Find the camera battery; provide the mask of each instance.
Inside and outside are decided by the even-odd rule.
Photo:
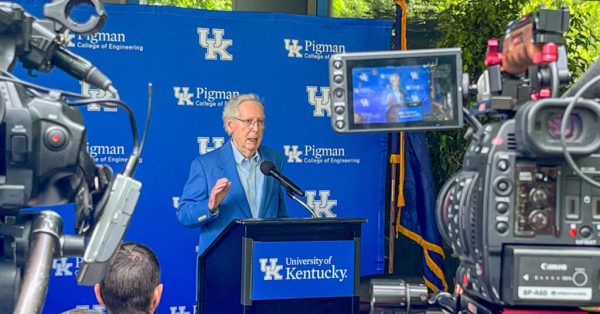
[[[576,248],[544,246],[506,246],[504,252],[502,265],[502,289],[501,293],[503,301],[511,305],[540,305],[582,306],[600,304],[599,272],[600,268],[600,248],[594,247],[586,247]]]

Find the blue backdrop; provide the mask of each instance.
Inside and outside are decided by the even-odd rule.
[[[222,105],[232,96],[242,93],[258,93],[266,107],[267,127],[263,142],[287,155],[286,175],[307,191],[307,203],[323,216],[362,217],[369,219],[363,227],[361,274],[381,273],[383,269],[384,192],[387,134],[338,135],[331,130],[328,78],[328,59],[333,53],[348,51],[385,50],[389,48],[391,21],[384,21],[311,17],[282,14],[221,12],[150,6],[106,5],[109,18],[103,30],[93,36],[71,34],[68,39],[70,49],[91,61],[110,77],[120,92],[120,98],[133,107],[140,132],[145,121],[148,81],[154,85],[153,112],[149,136],[135,177],[143,182],[142,193],[125,239],[147,244],[157,253],[162,269],[162,277],[165,287],[158,313],[193,313],[195,285],[195,261],[198,232],[179,225],[175,217],[175,209],[193,158],[223,144],[228,140],[221,123]],[[114,111],[90,106],[83,109],[88,129],[88,150],[97,162],[111,165],[116,172],[121,171],[132,147],[128,121],[122,109]],[[44,313],[57,313],[74,307],[99,308],[91,288],[76,286],[75,280],[79,259],[63,258],[55,261]],[[32,79],[20,68],[15,73],[22,78],[50,87],[79,91],[94,97],[104,97],[103,93],[73,79],[57,70]],[[68,208],[56,208],[64,218],[67,232],[72,233],[73,211]],[[288,198],[287,204],[292,217],[309,217],[304,209]],[[21,5],[34,15],[41,17],[42,3],[25,1]]]

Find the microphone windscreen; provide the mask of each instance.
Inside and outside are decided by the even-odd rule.
[[[266,160],[262,162],[260,166],[260,171],[266,176],[270,176],[271,174],[271,170],[275,168],[275,166],[271,161],[267,160]]]

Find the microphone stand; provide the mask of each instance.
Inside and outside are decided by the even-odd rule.
[[[286,189],[287,195],[301,205],[306,209],[307,209],[313,218],[318,218],[314,211],[304,202],[297,197],[290,189]]]

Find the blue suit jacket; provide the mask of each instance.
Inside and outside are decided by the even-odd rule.
[[[189,178],[184,188],[176,214],[179,221],[182,225],[192,228],[200,227],[198,255],[201,255],[212,242],[232,220],[252,218],[252,214],[236,169],[231,143],[227,142],[221,147],[196,158],[192,163]],[[259,210],[259,218],[275,218],[288,216],[280,183],[270,176],[266,176],[264,182],[264,192],[261,206]],[[208,210],[208,199],[212,188],[218,179],[224,177],[232,182],[231,188],[219,206],[219,214],[213,217]],[[273,162],[278,170],[282,171],[284,164],[284,157],[280,152],[261,145],[258,150],[262,160],[269,160]]]

